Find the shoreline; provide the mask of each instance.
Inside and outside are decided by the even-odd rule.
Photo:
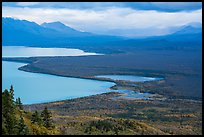
[[[2,61],[16,62],[21,63],[28,63],[25,65],[17,69],[19,70],[27,72],[42,74],[57,76],[63,77],[76,78],[91,80],[94,80],[108,82],[114,82],[112,83],[116,84],[109,88],[117,90],[119,88],[123,87],[123,89],[127,89],[127,88],[133,91],[148,92],[162,95],[168,98],[175,99],[185,99],[202,100],[202,97],[190,96],[183,94],[178,94],[178,92],[171,89],[166,89],[169,91],[165,91],[165,89],[169,87],[171,85],[168,84],[169,78],[175,77],[173,73],[163,72],[162,70],[160,75],[159,72],[154,71],[148,71],[148,73],[144,70],[143,72],[142,69],[138,75],[139,70],[133,73],[128,73],[125,71],[121,71],[121,73],[113,73],[112,71],[106,70],[108,71],[105,70],[104,74],[99,71],[101,70],[95,69],[97,70],[92,73],[88,72],[88,73],[83,75],[83,73],[82,72],[72,73],[72,69],[71,72],[63,74],[58,73],[58,71],[49,70],[49,68],[43,67],[38,67],[39,63],[37,62],[43,63],[43,64],[51,59],[56,59],[59,61],[64,60],[64,58],[67,59],[67,57],[61,58],[63,57],[48,57],[44,58],[38,57],[32,57],[26,58],[23,57],[19,58],[2,58]],[[155,81],[137,82],[110,80],[112,79],[104,78],[98,78],[91,75],[93,75],[97,76],[98,75],[115,75],[113,74],[122,75],[134,75],[146,77],[161,77],[166,79]],[[185,76],[179,73],[175,76],[181,77],[185,77]],[[36,66],[36,67],[32,64],[33,62]],[[104,68],[101,69],[104,70]],[[111,68],[106,68],[109,69]]]
[[[118,92],[106,92],[93,95],[69,99],[65,99],[41,103],[27,104],[23,104],[24,110],[29,111],[30,114],[36,111],[40,112],[46,107],[51,111],[53,115],[53,119],[55,123],[57,128],[61,129],[67,133],[76,133],[75,131],[83,133],[84,129],[91,121],[100,122],[101,120],[106,121],[109,119],[121,125],[121,120],[140,122],[138,126],[143,128],[149,132],[153,128],[154,130],[153,134],[158,134],[155,131],[162,132],[162,134],[202,134],[202,126],[194,126],[197,125],[202,125],[202,118],[202,101],[182,99],[175,96],[175,98],[168,98],[168,95],[164,94],[167,98],[164,100],[158,96],[153,96],[153,100],[135,99],[119,98],[124,95]],[[157,90],[159,95],[160,85],[162,90],[166,89],[161,84],[166,81],[157,81],[141,83],[136,83],[117,81],[115,85],[111,88],[116,89],[121,89],[121,87],[128,88],[136,90],[137,86],[143,90],[152,93],[151,91]],[[53,74],[48,74],[41,72],[32,72],[32,69],[30,73],[36,73],[50,75],[57,75]],[[85,78],[83,79],[97,80],[93,78]],[[98,81],[108,81],[106,79],[100,80]],[[175,128],[179,129],[181,130],[176,130]],[[23,62],[16,61],[21,63]],[[189,128],[191,129],[189,132]],[[163,130],[168,129],[170,130]]]
[[[71,78],[75,78],[91,80],[95,80],[99,81],[108,82],[114,83],[114,85],[110,87],[109,86],[109,90],[112,90],[110,91],[105,92],[103,93],[99,93],[101,94],[113,92],[117,93],[121,96],[124,96],[122,95],[121,94],[125,94],[118,91],[120,89],[117,89],[118,86],[125,81],[125,82],[130,83],[128,82],[133,83],[130,81],[121,80],[117,81],[119,80],[114,80],[107,78],[90,77],[85,77],[81,76],[83,77],[66,76],[57,74],[53,74],[48,72],[47,73],[41,72],[35,72],[31,70],[25,70],[20,68],[27,66],[25,65],[29,65],[27,63],[24,65],[19,67],[18,70],[27,72],[32,73],[36,73],[41,74],[57,76]],[[57,100],[41,102],[38,103],[24,104],[27,105],[40,104],[56,102],[60,101],[71,100],[72,98],[71,99],[67,99]],[[22,61],[13,61],[15,60],[10,61],[6,60],[8,62],[13,62],[22,63],[26,63]],[[138,100],[142,99],[144,97],[140,98],[137,98],[133,97],[133,99]],[[129,91],[137,92],[139,91],[130,90]],[[82,98],[84,97],[76,97],[78,98],[74,98],[72,99]],[[92,95],[87,95],[89,96],[85,96],[85,97],[94,96]],[[128,90],[124,87],[123,88],[124,90]],[[158,80],[151,80],[154,81],[160,81]],[[129,99],[125,97],[124,97],[124,99]],[[140,91],[138,92],[143,93],[145,92],[141,92]],[[148,82],[152,82],[150,81],[145,81]],[[144,83],[142,82],[137,82],[140,83]],[[94,94],[97,95],[99,94]],[[3,61],[5,61],[4,59]],[[149,98],[148,96],[147,98]],[[119,97],[118,99],[120,99]],[[151,96],[150,97],[151,99]]]
[[[112,82],[116,84],[111,87],[110,88],[110,89],[116,86],[117,86],[117,84],[122,82],[133,83],[143,83],[148,82],[161,81],[165,79],[163,78],[160,80],[153,80],[141,82],[128,81],[124,80],[115,80],[108,78],[101,78],[103,77],[99,78],[94,76],[86,77],[82,76],[78,76],[64,75],[58,74],[47,72],[43,72],[33,71],[28,69],[22,68],[25,67],[30,64],[32,63],[29,63],[28,62],[15,60],[16,59],[15,58],[11,58],[11,59],[15,59],[14,60],[4,60],[4,58],[2,58],[2,61],[12,62],[23,63],[28,63],[28,64],[25,64],[25,65],[18,68],[18,70],[26,72],[34,73],[43,74],[49,75],[62,77],[73,78],[85,79],[90,80],[103,81],[108,82]],[[111,75],[115,75],[113,74],[108,74]],[[143,77],[147,77],[145,76],[140,76]],[[132,76],[131,74],[130,76]]]
[[[176,134],[186,134],[190,133],[197,134],[202,134],[202,126],[194,126],[197,125],[202,125],[202,118],[202,102],[196,102],[188,100],[172,100],[170,99],[157,101],[147,100],[118,99],[116,100],[112,98],[117,97],[121,94],[114,92],[108,92],[110,93],[105,93],[84,97],[74,99],[57,101],[53,102],[43,103],[38,104],[24,105],[24,109],[33,113],[37,110],[39,112],[43,110],[45,106],[52,112],[54,120],[56,124],[59,128],[64,127],[65,130],[70,131],[69,129],[76,127],[77,131],[81,129],[76,125],[84,126],[90,122],[93,121],[112,119],[116,122],[117,121],[122,119],[127,120],[135,120],[139,122],[143,122],[144,128],[148,126],[145,124],[150,125],[145,129],[149,129],[149,126],[155,129],[160,130],[165,132],[162,133],[172,133],[168,130],[163,130],[163,127],[170,129]],[[190,112],[187,108],[193,109]],[[176,130],[175,127],[179,129],[181,130]],[[194,129],[189,131],[189,128]]]

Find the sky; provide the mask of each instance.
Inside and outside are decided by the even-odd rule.
[[[197,22],[202,23],[202,2],[2,2],[2,17],[11,17],[19,19],[24,19],[29,21],[33,21],[39,24],[46,22],[52,22],[59,21],[70,27],[74,28],[78,30],[101,34],[108,34],[115,33],[123,35],[158,35],[166,33],[169,33],[177,28],[187,24]]]

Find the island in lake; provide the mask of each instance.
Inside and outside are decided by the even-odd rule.
[[[171,2],[174,7],[162,8],[153,2],[152,7],[146,8],[142,7],[140,2],[128,3],[102,3],[98,2],[95,8],[92,7],[94,3],[71,3],[26,3],[22,2],[9,4],[8,2],[3,2],[2,27],[2,135],[9,135],[202,135],[202,2],[192,3],[185,2],[180,4],[181,8],[174,9],[178,3]],[[159,22],[154,22],[149,26],[151,21],[147,15],[151,14]],[[16,13],[10,11],[17,9],[22,12]],[[43,12],[38,12],[40,4]],[[53,7],[59,15],[49,13],[54,13]],[[170,24],[162,19],[169,19]],[[31,19],[31,14],[36,18]],[[187,21],[185,14],[189,16]],[[31,13],[32,9],[36,14]],[[148,6],[148,1],[144,5]]]

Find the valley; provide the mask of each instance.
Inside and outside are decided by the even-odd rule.
[[[2,135],[9,135],[202,135],[202,20],[202,2],[196,2],[82,2],[2,2]]]
[[[162,51],[164,52],[158,51],[140,51],[132,53],[128,52],[119,54],[111,54],[96,56],[83,56],[73,57],[67,56],[59,57],[35,57],[1,58],[5,61],[22,62],[29,64],[19,68],[20,71],[25,71],[33,73],[42,73],[66,77],[70,77],[96,80],[113,82],[117,84],[111,87],[112,90],[127,89],[135,92],[139,91],[155,94],[150,100],[140,100],[132,98],[123,98],[124,95],[118,92],[112,92],[93,95],[86,97],[36,104],[26,105],[23,106],[26,111],[33,112],[36,110],[41,111],[46,105],[53,114],[53,119],[57,129],[60,133],[55,134],[74,135],[87,135],[91,134],[100,135],[125,135],[129,134],[148,135],[185,135],[189,134],[198,135],[202,135],[202,92],[201,88],[202,84],[201,55],[201,51],[195,51],[191,52],[187,51]],[[96,75],[131,75],[155,77],[160,77],[164,80],[143,82],[135,82],[120,80],[116,80],[104,78],[97,78]]]

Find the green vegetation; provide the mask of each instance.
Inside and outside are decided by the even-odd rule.
[[[42,111],[41,116],[43,121],[43,125],[47,128],[53,128],[54,127],[53,124],[51,117],[52,117],[51,114],[52,116],[51,112],[48,111],[47,107],[44,107],[46,108]]]
[[[28,128],[27,125],[26,126],[23,118],[21,114],[19,121],[16,126],[17,132],[14,134],[21,135],[29,135],[30,133]]]
[[[10,91],[6,90],[2,93],[2,121],[3,119],[2,124],[3,129],[2,133],[7,134],[15,134],[16,130],[17,120],[15,113],[16,111],[15,104],[13,100],[14,96],[13,98],[14,93],[12,85]]]
[[[31,122],[32,124],[41,125],[43,124],[43,122],[38,112],[39,111],[35,111],[32,115],[31,118]]]
[[[21,101],[19,97],[14,102],[14,90],[12,85],[9,92],[6,88],[2,94],[2,134],[5,135],[30,135],[53,134],[57,134],[58,132],[55,128],[54,126],[51,118],[52,114],[45,106],[44,110],[41,113],[41,117],[36,110],[33,114],[30,112],[23,110],[23,106]]]
[[[121,95],[116,92],[112,92],[80,98],[61,101],[47,103],[27,105],[22,105],[20,98],[16,99],[19,101],[14,101],[14,91],[12,86],[10,91],[6,90],[2,93],[2,135],[54,135],[58,134],[63,135],[202,135],[202,101],[172,99],[158,100],[141,100],[115,99],[115,98]],[[23,107],[19,107],[20,103]]]
[[[80,98],[61,101],[52,102],[39,104],[25,105],[24,108],[33,112],[37,110],[44,110],[46,105],[52,113],[54,123],[56,128],[60,130],[60,134],[65,135],[129,135],[155,135],[159,134],[164,135],[168,134],[177,135],[202,135],[202,102],[200,101],[171,99],[159,100],[144,100],[124,99],[122,98],[118,99],[114,99],[121,94],[116,92],[111,92],[92,96]]]
[[[137,120],[121,119],[112,119],[113,118],[109,119],[95,121],[91,121],[85,129],[85,133],[92,134],[102,134],[119,135],[125,135],[130,134],[134,135],[135,134],[139,135],[148,134],[166,134],[161,131],[155,129],[148,126],[144,123],[136,121]]]
[[[21,110],[23,110],[23,106],[21,101],[19,97],[16,99],[16,106]]]

